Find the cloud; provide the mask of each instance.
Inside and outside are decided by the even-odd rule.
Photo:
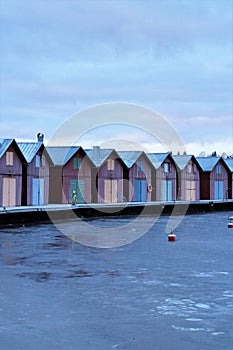
[[[111,52],[119,57],[125,56],[130,52],[149,52],[151,49],[156,57],[162,56],[166,53],[170,54],[189,49],[197,44],[228,43],[231,38],[231,3],[226,0],[222,2],[211,0],[187,2],[170,0],[165,2],[157,1],[138,2],[132,1],[45,1],[41,0],[37,2],[10,0],[2,0],[2,31],[5,50],[9,53],[16,49],[19,54],[40,59],[51,55],[55,61],[74,59],[78,56],[90,59],[102,59],[103,55]]]
[[[39,129],[49,136],[53,131],[67,116],[93,105],[113,101],[131,102],[149,107],[166,115],[188,142],[196,140],[201,141],[224,137],[229,120],[223,123],[216,121],[232,115],[232,4],[229,0],[181,1],[108,1],[42,0],[35,2],[23,0],[2,0],[0,15],[0,49],[2,53],[0,64],[0,122],[5,124],[7,115],[7,126],[1,129],[3,136],[11,132],[17,136],[17,121],[28,138],[28,125],[33,131]],[[222,135],[217,132],[221,127]]]

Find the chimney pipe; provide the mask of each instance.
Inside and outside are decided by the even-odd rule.
[[[40,133],[38,133],[37,136],[37,141],[43,143],[44,138],[44,134]]]

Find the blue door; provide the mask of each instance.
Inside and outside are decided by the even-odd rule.
[[[145,202],[147,199],[147,184],[146,180],[135,180],[134,183],[134,201],[136,201],[141,202],[141,201]]]
[[[32,183],[32,205],[44,205],[44,179],[37,178],[33,178]]]
[[[214,188],[214,199],[224,199],[224,181],[215,181]]]

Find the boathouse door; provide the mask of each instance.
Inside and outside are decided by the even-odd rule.
[[[72,203],[72,195],[73,191],[75,191],[77,203],[84,203],[85,184],[85,180],[83,179],[70,179],[70,183],[69,198],[69,203]]]
[[[33,178],[32,183],[32,205],[44,205],[44,179],[37,178]]]
[[[222,181],[215,181],[214,190],[214,199],[224,199],[224,182]]]
[[[196,184],[194,180],[186,180],[186,196],[185,200],[191,201],[196,200]]]
[[[117,180],[104,180],[104,202],[109,203],[117,202]]]
[[[162,183],[162,201],[172,201],[172,180],[163,180]]]
[[[147,184],[146,180],[142,179],[143,180],[135,180],[134,183],[134,201],[138,201],[139,202],[143,201],[144,203],[147,199]]]
[[[3,206],[15,206],[16,204],[16,178],[10,178],[4,177],[3,180],[3,196],[2,200]]]

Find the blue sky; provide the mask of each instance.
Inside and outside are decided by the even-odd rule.
[[[0,0],[0,136],[21,139],[34,139],[37,132],[43,132],[47,141],[57,128],[72,115],[95,105],[112,102],[122,102],[139,105],[161,113],[170,124],[174,126],[183,140],[189,153],[197,155],[202,151],[209,153],[216,150],[220,154],[224,152],[233,153],[233,91],[232,42],[233,22],[232,17],[233,5],[231,0],[212,0],[118,1],[40,0],[36,1],[16,0]],[[92,132],[90,145],[107,141],[97,133]],[[82,141],[88,146],[88,138]],[[143,139],[137,142],[143,144]]]

